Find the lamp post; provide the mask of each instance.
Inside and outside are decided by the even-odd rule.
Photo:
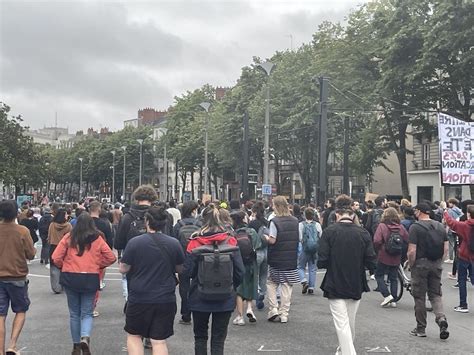
[[[126,190],[126,148],[127,148],[126,146],[122,146],[121,149],[122,149],[124,153],[123,158],[123,189],[122,187],[123,195],[123,203],[125,200],[126,192],[125,188]]]
[[[115,201],[115,156],[116,152],[114,149],[111,153],[113,157],[112,168],[112,185],[111,202],[114,203]]]
[[[136,141],[138,142],[140,146],[140,150],[139,159],[140,159],[139,164],[139,185],[143,184],[142,183],[142,164],[143,142],[145,140],[141,139],[137,139]]]
[[[267,75],[266,94],[266,108],[265,112],[264,135],[264,160],[263,183],[268,185],[269,181],[269,137],[270,115],[270,94],[269,81],[269,77],[274,66],[273,62],[267,61],[258,65],[258,66],[264,70]]]
[[[79,195],[79,201],[82,197],[82,193],[83,177],[83,158],[78,158],[78,159],[80,162],[80,178]]]
[[[209,193],[208,188],[208,115],[210,106],[210,102],[203,102],[199,105],[206,111],[205,133],[205,153],[204,160],[205,158],[204,165],[204,194],[208,194]]]

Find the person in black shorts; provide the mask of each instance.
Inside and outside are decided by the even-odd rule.
[[[126,310],[126,323],[124,329],[127,333],[127,346],[129,355],[143,355],[144,351],[141,337],[150,338],[154,353],[163,354],[168,354],[166,339],[174,334],[173,324],[177,309],[175,291],[177,281],[175,273],[181,271],[185,256],[180,243],[174,238],[166,235],[161,232],[168,220],[168,215],[163,207],[150,207],[145,214],[147,233],[132,239],[128,242],[123,254],[120,265],[120,273],[126,273],[128,284],[128,304]]]

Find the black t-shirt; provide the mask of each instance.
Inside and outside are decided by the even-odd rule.
[[[110,248],[114,247],[113,246],[113,237],[111,228],[110,223],[106,220],[101,218],[93,217],[94,222],[97,229],[104,234],[105,239]]]
[[[176,286],[176,282],[174,277],[176,266],[183,264],[185,256],[181,246],[177,240],[162,233],[158,233],[150,234],[148,233],[143,235],[135,237],[128,242],[122,257],[121,262],[131,266],[131,270],[127,273],[128,287],[128,300],[132,303],[152,304],[157,303],[170,303],[176,301],[175,290]]]
[[[439,233],[439,237],[446,241],[448,240],[446,231],[444,226],[439,222],[432,220],[422,220],[412,224],[409,230],[409,243],[415,244],[417,246],[416,251],[416,259],[426,258],[426,239],[429,235],[429,232],[424,228],[416,224],[419,223],[427,228],[431,228],[431,224]]]

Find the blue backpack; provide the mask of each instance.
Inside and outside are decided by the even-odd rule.
[[[319,234],[316,227],[316,222],[309,223],[305,221],[302,226],[304,226],[302,240],[302,247],[304,252],[309,255],[313,255],[318,252],[319,242]]]

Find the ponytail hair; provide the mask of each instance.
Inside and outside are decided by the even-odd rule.
[[[219,214],[219,211],[216,205],[212,203],[210,203],[203,211],[202,213],[203,223],[202,231],[207,231],[216,232],[223,231],[225,230],[223,226],[222,225]]]

